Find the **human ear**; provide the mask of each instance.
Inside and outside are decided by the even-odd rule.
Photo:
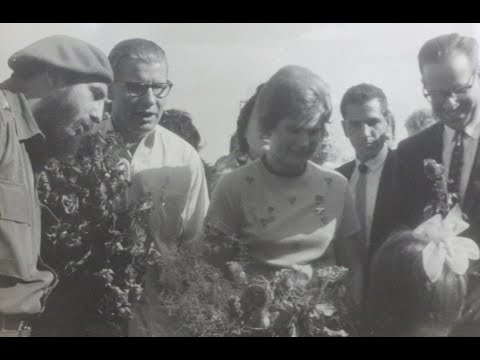
[[[384,115],[387,122],[388,128],[392,136],[392,141],[395,136],[395,120],[393,115],[390,110],[386,110],[385,115]]]

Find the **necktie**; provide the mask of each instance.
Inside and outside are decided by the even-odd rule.
[[[449,176],[448,191],[453,194],[457,194],[454,197],[454,204],[460,201],[460,185],[463,162],[464,146],[463,142],[464,132],[462,131],[456,131],[455,135],[453,140],[455,143],[453,150],[449,168]]]
[[[355,190],[356,194],[355,200],[357,214],[361,225],[361,229],[360,233],[361,239],[365,245],[368,245],[366,221],[366,205],[367,195],[366,191],[367,179],[367,173],[369,169],[364,163],[358,165],[358,169],[359,175]]]

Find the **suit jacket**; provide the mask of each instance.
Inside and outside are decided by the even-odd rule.
[[[424,176],[423,160],[430,158],[442,163],[444,124],[437,123],[417,134],[400,142],[397,149],[396,176],[396,187],[399,194],[396,205],[398,212],[398,222],[411,229],[419,225],[422,221],[424,208],[433,198],[433,187],[431,181]],[[468,184],[461,207],[463,212],[467,215],[470,226],[461,236],[470,238],[480,245],[480,147],[477,147],[475,158]],[[480,279],[476,276],[469,276],[468,292],[462,317],[449,336],[480,336]],[[471,262],[469,271],[478,273],[480,262]]]
[[[392,205],[395,195],[394,186],[395,152],[389,149],[382,171],[378,188],[372,223],[368,253],[368,258],[370,259],[374,252],[386,239],[395,227],[395,214]],[[339,167],[337,170],[348,179],[350,179],[355,169],[355,160],[354,160]]]
[[[433,198],[433,183],[424,175],[423,160],[430,158],[436,160],[440,165],[442,161],[444,124],[437,123],[421,132],[400,142],[397,149],[397,159],[395,173],[396,187],[399,194],[396,198],[398,211],[398,222],[410,228],[418,226],[423,221],[423,211],[425,207]],[[467,215],[470,226],[462,236],[470,237],[480,245],[480,147],[477,147],[476,154],[464,199],[461,205],[463,212]]]

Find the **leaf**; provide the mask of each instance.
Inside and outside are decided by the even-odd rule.
[[[149,200],[151,201],[146,201],[141,204],[138,209],[139,211],[143,211],[150,210],[153,206],[153,201]]]
[[[296,324],[292,321],[289,326],[288,329],[288,333],[289,337],[298,337],[298,332]]]
[[[339,331],[332,330],[324,326],[322,330],[329,336],[336,337],[348,337],[348,333],[345,332],[345,330],[337,330]]]
[[[322,303],[324,304],[318,304],[315,306],[315,310],[327,317],[329,317],[333,315],[336,311],[336,309],[333,305],[326,303]]]

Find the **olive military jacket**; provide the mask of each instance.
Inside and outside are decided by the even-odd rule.
[[[35,121],[24,96],[0,89],[0,278],[0,315],[36,314],[42,311],[44,300],[55,279],[54,273],[49,270],[39,270],[41,231],[41,221],[40,206],[31,161],[25,145],[34,138],[43,140],[43,136]]]

